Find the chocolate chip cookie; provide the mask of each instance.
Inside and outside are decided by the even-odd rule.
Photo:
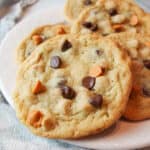
[[[130,60],[126,53],[111,40],[109,39],[103,39],[98,36],[88,35],[71,35],[62,35],[46,41],[35,49],[35,50],[23,63],[19,69],[17,78],[16,89],[13,96],[17,115],[22,122],[31,129],[31,131],[38,135],[50,138],[78,138],[99,133],[110,126],[118,120],[124,111],[130,92],[132,85],[132,74],[130,70]]]
[[[149,14],[144,13],[144,11],[136,5],[131,2],[131,0],[102,0],[100,3],[95,6],[85,9],[81,14],[76,20],[71,30],[72,33],[79,33],[83,34],[88,33],[98,33],[99,35],[106,36],[115,33],[126,32],[126,31],[130,32],[141,33],[149,32],[150,26],[149,22],[150,18]]]
[[[150,117],[150,35],[143,34],[145,35],[130,33],[123,33],[125,34],[116,35],[111,36],[111,38],[120,44],[128,53],[132,59],[132,64],[133,80],[134,78],[133,85],[132,92],[131,92],[128,104],[126,110],[123,116],[129,120],[140,120],[149,119]]]
[[[47,25],[39,27],[35,29],[34,30],[32,33],[21,42],[17,49],[17,60],[19,63],[20,64],[32,53],[35,48],[41,44],[46,40],[49,38],[51,38],[55,36],[56,35],[60,35],[68,33],[70,29],[69,30],[69,26],[62,24],[57,24],[55,25]]]

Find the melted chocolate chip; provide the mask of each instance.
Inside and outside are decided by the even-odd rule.
[[[94,32],[98,30],[98,26],[95,24],[91,27],[91,31],[92,31]]]
[[[143,62],[144,66],[148,69],[150,69],[150,60],[144,60]]]
[[[84,0],[84,3],[82,4],[87,5],[91,5],[92,3],[92,1],[90,0]]]
[[[103,98],[102,95],[96,94],[90,98],[89,103],[94,106],[94,107],[99,108],[101,107],[103,102]]]
[[[94,32],[98,30],[98,28],[97,24],[93,24],[90,22],[84,22],[82,25],[86,28]]]
[[[145,87],[144,86],[142,93],[143,91],[143,95],[147,97],[150,97],[150,89],[148,89]]]
[[[96,50],[96,54],[100,56],[101,55],[103,54],[103,51],[99,50]]]
[[[58,56],[54,56],[51,58],[50,65],[51,67],[55,69],[59,68],[60,67],[62,62],[61,61],[60,57]]]
[[[92,27],[92,23],[90,22],[84,22],[82,25],[86,28],[90,29]]]
[[[63,97],[67,99],[71,99],[75,98],[76,94],[76,93],[71,87],[64,85],[65,86],[61,86],[61,93]]]
[[[82,81],[82,85],[86,88],[90,90],[94,87],[95,83],[95,78],[94,77],[86,76],[88,77],[84,77]]]
[[[71,48],[72,46],[72,44],[67,40],[65,40],[62,46],[61,51],[64,52]]]
[[[114,9],[110,9],[109,12],[110,15],[113,16],[117,15],[117,13],[118,13],[116,9],[112,8]]]

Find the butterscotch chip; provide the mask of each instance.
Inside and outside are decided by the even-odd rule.
[[[55,123],[53,119],[49,117],[45,117],[43,120],[43,126],[44,126],[46,130],[50,130],[55,128]]]
[[[64,28],[63,27],[59,27],[61,28],[58,28],[57,33],[60,34],[66,34],[66,32]]]
[[[100,66],[95,66],[90,69],[90,74],[89,72],[90,76],[95,77],[97,77],[103,74],[104,72],[104,68],[103,68]]]
[[[113,25],[113,29],[117,31],[121,31],[122,30],[124,26],[121,24],[115,24],[117,25]]]
[[[138,17],[135,15],[133,15],[130,20],[130,24],[133,26],[137,25],[138,23]]]
[[[33,88],[32,93],[34,94],[38,94],[42,93],[46,91],[46,87],[40,82],[42,81],[37,81]]]
[[[145,45],[150,48],[150,42],[147,42],[146,40]]]
[[[39,45],[43,40],[43,38],[39,35],[35,35],[32,37],[32,41],[33,40],[35,45]]]
[[[37,110],[33,111],[32,111],[28,114],[27,121],[28,123],[35,128],[37,128],[41,127],[41,123],[42,123],[43,116],[42,112],[41,112]]]

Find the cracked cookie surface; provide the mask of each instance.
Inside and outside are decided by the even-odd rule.
[[[119,119],[123,113],[130,93],[132,81],[132,74],[130,70],[130,59],[111,39],[103,39],[98,36],[88,35],[64,35],[62,36],[58,36],[45,42],[38,47],[36,49],[26,60],[19,69],[16,85],[16,89],[13,96],[16,109],[16,113],[19,119],[35,133],[35,134],[51,138],[78,138],[99,133],[109,127]]]

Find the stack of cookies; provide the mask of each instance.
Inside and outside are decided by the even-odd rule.
[[[64,139],[79,138],[99,133],[110,127],[119,120],[121,116],[129,120],[144,120],[150,118],[150,35],[149,31],[150,27],[150,15],[137,6],[133,0],[66,0],[65,13],[69,23],[65,24],[46,25],[35,29],[19,46],[17,50],[17,59],[19,66],[16,82],[16,87],[13,96],[17,115],[20,121],[24,124],[34,133],[38,135],[50,138],[60,138]]]

